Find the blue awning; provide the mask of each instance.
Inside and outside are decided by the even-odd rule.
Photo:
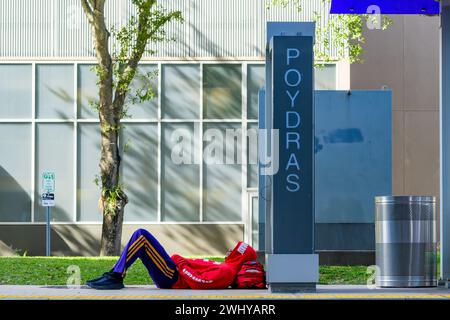
[[[437,15],[440,13],[439,2],[435,0],[332,0],[330,14],[360,14],[373,13],[373,11],[367,9],[374,4],[379,7],[382,14],[418,14]]]

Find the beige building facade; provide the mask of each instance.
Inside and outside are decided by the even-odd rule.
[[[363,63],[356,63],[351,66],[350,79],[352,89],[379,89],[386,85],[392,89],[392,186],[393,194],[402,195],[429,195],[436,196],[439,201],[439,21],[439,17],[398,15],[392,15],[393,24],[386,30],[365,30],[366,42],[364,46]]]

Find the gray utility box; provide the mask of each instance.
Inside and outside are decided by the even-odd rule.
[[[436,202],[435,197],[427,196],[382,196],[375,198],[376,216],[376,264],[378,268],[376,276],[376,285],[380,287],[430,287],[437,286],[437,267]]]

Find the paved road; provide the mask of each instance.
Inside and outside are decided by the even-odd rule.
[[[65,286],[16,286],[0,285],[0,299],[44,299],[42,300],[61,299],[151,299],[450,299],[450,289],[438,288],[396,289],[369,289],[365,286],[318,285],[316,293],[286,294],[272,294],[267,290],[168,290],[158,289],[154,286],[128,286],[121,290],[94,290],[84,286],[77,288],[68,288]]]

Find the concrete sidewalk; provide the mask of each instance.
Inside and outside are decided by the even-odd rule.
[[[365,286],[349,285],[318,285],[316,293],[286,294],[272,294],[267,290],[235,290],[231,289],[223,290],[170,290],[158,289],[154,286],[128,286],[121,290],[94,290],[84,286],[77,288],[68,288],[65,286],[18,286],[0,285],[0,299],[4,300],[21,299],[57,300],[66,299],[82,299],[86,300],[105,299],[133,299],[137,300],[148,299],[261,299],[403,299],[446,299],[450,300],[450,289],[440,288],[389,289],[369,289]]]

